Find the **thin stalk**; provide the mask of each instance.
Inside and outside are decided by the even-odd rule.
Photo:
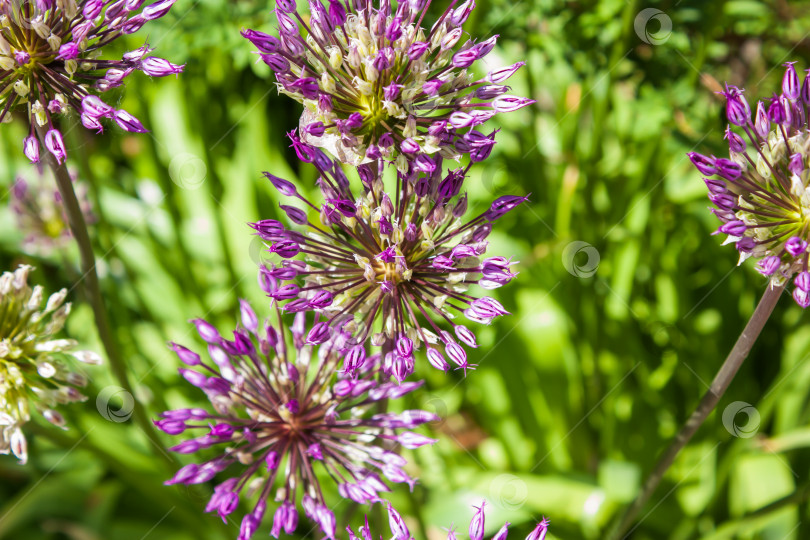
[[[96,262],[86,223],[73,187],[71,179],[65,164],[59,164],[53,155],[46,151],[44,156],[55,177],[68,219],[70,229],[79,249],[82,278],[85,294],[91,306],[99,336],[109,361],[112,370],[119,383],[133,398],[134,407],[133,414],[137,423],[144,434],[157,448],[170,465],[176,466],[177,462],[166,450],[157,436],[144,408],[136,397],[128,378],[127,371],[112,331],[99,283],[96,267]],[[43,147],[45,146],[45,134],[43,128],[37,127],[37,131]]]
[[[683,449],[716,406],[746,358],[774,309],[779,298],[784,289],[784,285],[777,287],[768,286],[747,324],[699,404],[660,459],[648,477],[640,493],[615,524],[606,538],[613,540],[624,538],[625,533],[634,521],[637,515],[652,495],[679,453]]]

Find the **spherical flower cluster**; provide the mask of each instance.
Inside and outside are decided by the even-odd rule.
[[[101,58],[102,49],[121,35],[136,32],[148,21],[160,18],[168,12],[177,0],[160,0],[143,8],[144,0],[38,0],[34,1],[0,0],[0,123],[11,120],[11,113],[17,108],[26,108],[29,118],[29,134],[24,140],[24,153],[33,163],[40,160],[40,145],[35,132],[37,125],[44,133],[44,144],[60,163],[66,158],[66,153],[63,137],[54,120],[58,116],[72,109],[81,115],[81,122],[86,128],[99,132],[103,130],[102,119],[109,118],[126,131],[146,132],[141,122],[124,110],[118,110],[106,104],[91,92],[103,92],[122,85],[125,78],[136,70],[157,77],[180,73],[184,69],[161,58],[148,56],[152,49],[147,45],[123,55],[121,61]]]
[[[419,0],[396,2],[381,0],[377,8],[368,0],[329,0],[328,9],[318,0],[309,0],[310,14],[308,22],[297,12],[294,0],[277,1],[276,15],[280,34],[279,38],[253,30],[244,30],[242,34],[256,46],[262,59],[274,71],[279,91],[304,104],[304,112],[300,121],[301,137],[308,143],[325,148],[345,163],[360,164],[383,156],[396,160],[399,168],[404,169],[406,160],[437,153],[448,159],[468,154],[473,162],[483,160],[492,148],[462,135],[500,112],[511,112],[531,104],[534,100],[506,94],[511,89],[503,84],[524,62],[491,71],[479,79],[467,71],[494,48],[498,36],[476,43],[473,39],[462,43],[462,26],[475,7],[475,0],[469,0],[454,8],[452,2],[429,31],[421,27],[429,1]]]
[[[58,427],[65,427],[65,418],[54,409],[60,404],[86,400],[77,388],[87,385],[86,377],[75,370],[75,361],[93,364],[100,364],[100,358],[94,353],[74,350],[77,344],[72,339],[55,339],[54,335],[61,330],[70,311],[70,304],[63,304],[67,293],[64,289],[50,296],[43,307],[43,290],[41,286],[29,287],[27,281],[31,266],[20,266],[16,271],[3,273],[0,277],[0,454],[12,453],[24,464],[27,460],[27,443],[21,427],[30,420],[32,409]]]
[[[507,195],[496,200],[487,211],[463,221],[467,208],[466,194],[460,195],[466,173],[465,169],[450,170],[443,178],[440,166],[425,175],[412,166],[404,173],[392,169],[387,180],[383,161],[357,167],[362,184],[356,195],[339,163],[330,161],[321,150],[296,143],[302,154],[308,154],[321,175],[318,184],[323,200],[313,204],[290,182],[265,173],[281,194],[304,203],[304,208],[281,204],[291,222],[308,230],[303,233],[270,219],[251,224],[259,236],[268,243],[269,252],[281,258],[280,264],[266,263],[260,273],[260,283],[268,295],[290,312],[314,310],[328,321],[330,328],[351,333],[356,344],[370,338],[372,345],[382,348],[384,372],[401,382],[414,370],[414,350],[424,344],[430,365],[443,370],[450,368],[445,355],[460,369],[471,368],[463,345],[477,347],[475,333],[453,319],[461,313],[470,321],[486,324],[509,312],[497,301],[489,296],[476,297],[467,291],[474,283],[487,290],[505,285],[517,274],[511,270],[514,260],[500,256],[484,258],[493,222],[527,198]],[[436,345],[442,342],[444,354]]]
[[[759,101],[754,114],[741,89],[728,86],[725,93],[727,119],[745,138],[728,126],[726,134],[730,150],[730,159],[691,153],[689,157],[700,172],[708,177],[704,179],[709,191],[709,198],[716,207],[711,209],[722,223],[717,232],[727,235],[727,243],[734,243],[740,254],[740,263],[750,257],[758,259],[757,270],[769,278],[772,285],[782,285],[794,277],[793,298],[804,308],[810,306],[810,273],[808,269],[808,244],[810,237],[810,141],[808,129],[808,115],[810,103],[810,78],[806,77],[801,85],[793,63],[787,63],[781,93],[766,101]]]
[[[379,355],[366,357],[365,352],[355,348],[351,376],[340,357],[346,352],[345,335],[325,331],[324,323],[316,323],[307,330],[304,313],[298,313],[289,329],[282,324],[280,310],[278,326],[259,320],[249,303],[241,302],[241,325],[233,333],[233,340],[225,339],[211,324],[199,319],[194,322],[201,337],[208,345],[209,362],[180,345],[171,344],[181,360],[189,367],[180,369],[183,378],[206,393],[214,412],[198,408],[174,410],[163,413],[155,425],[170,435],[190,434],[194,435],[171,449],[184,455],[217,449],[219,453],[207,461],[183,466],[168,483],[196,484],[208,481],[232,465],[240,469],[240,473],[218,484],[207,508],[224,518],[236,510],[240,500],[256,496],[257,502],[243,520],[239,540],[249,540],[262,521],[270,495],[279,503],[273,515],[272,534],[277,538],[282,530],[291,535],[297,527],[299,505],[328,538],[335,538],[336,520],[326,504],[316,470],[320,468],[338,483],[339,494],[359,504],[379,501],[378,493],[389,489],[381,476],[394,483],[415,483],[403,470],[406,460],[392,450],[397,446],[413,449],[436,441],[411,431],[397,432],[437,419],[433,414],[420,410],[373,414],[369,412],[381,400],[396,399],[419,387],[422,383],[380,383],[376,376],[380,364]]]
[[[10,191],[9,205],[15,218],[18,229],[24,234],[22,247],[25,251],[34,255],[46,256],[56,251],[65,249],[73,243],[72,236],[68,224],[68,219],[59,192],[53,179],[44,171],[36,171],[31,182],[21,177],[16,180]],[[73,183],[86,223],[93,223],[95,220],[85,184]]]
[[[403,519],[393,506],[389,502],[388,507],[389,526],[394,540],[412,540],[412,536]],[[468,532],[470,540],[483,540],[485,529],[485,500],[480,507],[474,507],[476,511],[469,525]],[[548,530],[549,521],[544,518],[525,539],[528,540],[544,540]],[[359,530],[359,536],[348,526],[349,540],[373,540],[367,517],[364,524]],[[492,538],[492,540],[506,540],[508,536],[508,528],[510,523],[506,522]],[[454,528],[451,526],[447,533],[447,540],[458,540]]]

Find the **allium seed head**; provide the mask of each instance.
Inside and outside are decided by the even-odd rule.
[[[55,335],[61,330],[70,311],[70,304],[65,304],[66,290],[59,291],[45,300],[41,286],[29,287],[27,280],[32,267],[20,266],[16,271],[0,274],[0,397],[0,454],[12,453],[24,464],[27,460],[27,443],[21,427],[29,420],[33,410],[58,427],[65,428],[65,419],[55,410],[58,405],[86,400],[77,388],[87,384],[87,378],[76,370],[76,362],[100,364],[100,357],[88,351],[75,351],[76,341],[69,339],[54,339]]]
[[[534,100],[505,95],[509,88],[502,85],[524,62],[496,70],[479,79],[467,71],[493,49],[497,35],[483,42],[462,41],[462,25],[475,7],[475,1],[469,0],[456,7],[449,6],[429,31],[421,27],[425,13],[422,3],[380,1],[377,8],[369,2],[353,2],[348,13],[342,1],[330,0],[328,9],[318,0],[311,0],[309,20],[297,13],[295,2],[279,3],[276,12],[279,30],[279,38],[253,30],[244,30],[243,35],[258,49],[261,59],[274,71],[279,91],[292,97],[305,106],[300,125],[302,139],[311,144],[327,149],[344,163],[362,164],[381,156],[396,160],[398,167],[404,170],[406,161],[423,154],[454,158],[462,154],[480,155],[487,152],[478,151],[464,139],[464,135],[499,112],[510,112],[531,104]]]
[[[467,171],[460,169],[448,172],[443,179],[440,165],[428,173],[419,171],[415,162],[409,163],[408,171],[384,170],[384,160],[358,168],[362,186],[353,190],[338,163],[327,159],[319,165],[321,201],[316,203],[295,192],[292,197],[302,202],[301,219],[292,220],[297,226],[287,230],[281,223],[265,220],[251,225],[269,247],[268,251],[282,260],[264,263],[258,280],[270,298],[288,312],[314,310],[324,317],[333,331],[338,328],[352,335],[357,344],[367,340],[382,350],[384,372],[401,381],[414,371],[414,351],[424,345],[439,345],[458,370],[470,369],[464,348],[455,341],[476,348],[474,331],[452,320],[459,314],[476,323],[488,324],[509,312],[492,297],[479,297],[468,292],[472,284],[490,290],[506,284],[517,274],[510,269],[514,262],[504,257],[485,257],[492,223],[527,199],[509,196],[498,198],[487,211],[463,221],[467,198],[459,195]],[[447,369],[443,355],[433,346],[427,354],[432,366]],[[297,141],[298,148],[313,154],[324,153]]]
[[[723,94],[726,98],[728,119],[737,129],[728,128],[726,135],[730,150],[729,159],[690,153],[689,158],[701,173],[712,178],[705,179],[711,201],[715,207],[711,209],[722,223],[717,232],[728,236],[727,242],[734,243],[740,254],[740,264],[749,257],[759,259],[756,269],[776,285],[781,285],[794,278],[794,299],[803,307],[810,305],[809,285],[803,277],[808,269],[808,244],[810,237],[810,142],[808,135],[808,102],[804,98],[810,79],[806,77],[801,88],[793,63],[787,63],[780,94],[759,103],[753,118],[742,90],[729,86]]]
[[[378,492],[390,490],[382,478],[395,483],[416,483],[403,469],[406,460],[391,450],[395,447],[414,448],[436,441],[410,431],[396,432],[436,420],[436,416],[422,410],[380,414],[370,413],[380,400],[396,399],[421,386],[422,382],[399,384],[378,382],[380,355],[367,357],[348,345],[347,334],[329,329],[325,339],[310,338],[318,323],[307,329],[304,313],[299,313],[290,327],[280,322],[275,325],[266,320],[259,324],[249,303],[241,302],[242,319],[249,323],[236,329],[229,341],[204,320],[194,321],[201,338],[208,344],[208,360],[178,345],[171,344],[183,363],[194,369],[180,368],[183,377],[206,394],[213,409],[181,409],[164,412],[154,424],[168,434],[191,436],[170,449],[183,454],[210,453],[211,459],[183,466],[167,484],[194,484],[206,482],[227,470],[233,475],[218,484],[206,510],[215,511],[224,519],[235,511],[241,499],[257,500],[252,511],[243,518],[240,540],[249,540],[262,520],[270,497],[279,504],[272,516],[272,536],[296,531],[300,509],[329,538],[335,539],[335,516],[327,506],[315,471],[325,471],[337,482],[340,495],[359,504],[380,502]],[[350,374],[340,368],[348,362],[356,362]]]
[[[36,1],[0,0],[0,123],[11,120],[11,111],[26,108],[29,118],[29,135],[24,141],[24,154],[33,162],[39,161],[39,144],[34,133],[37,125],[48,133],[43,143],[60,163],[67,157],[61,134],[54,119],[71,109],[80,115],[81,123],[87,128],[99,132],[103,130],[101,118],[113,119],[124,131],[145,132],[140,122],[125,111],[115,110],[101,101],[94,93],[102,93],[122,85],[125,77],[137,69],[157,77],[180,73],[184,68],[159,58],[145,56],[152,50],[147,45],[125,54],[121,60],[101,59],[101,49],[122,35],[134,33],[146,22],[166,15],[176,0],[161,0],[145,7],[139,15],[135,13],[144,2],[105,2],[98,0],[40,0]]]

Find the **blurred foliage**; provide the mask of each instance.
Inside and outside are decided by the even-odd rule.
[[[467,28],[477,38],[500,33],[499,47],[486,60],[493,65],[525,60],[528,65],[511,82],[515,93],[538,99],[536,107],[499,118],[499,142],[490,160],[473,168],[466,187],[479,211],[500,194],[532,192],[532,205],[503,218],[492,237],[493,251],[520,259],[520,278],[496,293],[514,315],[479,331],[479,348],[470,356],[481,367],[466,378],[422,370],[429,385],[406,406],[420,406],[446,417],[434,427],[441,443],[410,455],[421,482],[412,495],[396,489],[392,495],[416,532],[421,521],[432,539],[453,522],[465,531],[474,503],[489,500],[488,533],[508,519],[520,539],[543,514],[553,520],[550,538],[595,539],[636,490],[658,455],[693,408],[749,317],[765,284],[750,263],[737,268],[736,251],[709,234],[717,225],[706,207],[704,184],[685,156],[689,150],[723,154],[724,106],[716,94],[724,81],[745,87],[750,101],[779,89],[783,61],[797,60],[801,68],[810,67],[810,3],[773,0],[638,2],[631,1],[481,0]],[[166,18],[128,40],[133,49],[147,36],[160,55],[188,66],[178,79],[153,80],[135,74],[116,99],[152,129],[151,135],[131,136],[115,130],[101,138],[81,129],[67,129],[73,167],[90,186],[99,223],[92,229],[104,290],[140,398],[151,413],[201,402],[199,394],[178,379],[177,362],[164,345],[169,340],[198,345],[186,320],[203,315],[226,329],[233,326],[240,296],[261,305],[266,301],[254,281],[259,248],[245,223],[277,216],[277,198],[261,175],[263,170],[313,186],[313,171],[299,168],[283,136],[297,125],[298,105],[279,95],[239,32],[242,27],[272,30],[271,5],[253,0],[180,0]],[[784,298],[725,398],[678,460],[643,513],[632,538],[793,539],[810,537],[808,490],[810,471],[810,332],[798,307]],[[106,420],[120,403],[95,403],[99,391],[116,383],[107,366],[92,369],[88,403],[66,409],[70,427],[66,432],[30,425],[31,464],[21,468],[12,457],[0,457],[0,539],[235,539],[239,524],[201,513],[212,486],[163,488],[172,466],[132,423]],[[5,269],[26,261],[38,267],[36,278],[55,290],[78,280],[76,253],[39,259],[19,253],[21,237],[4,202],[0,217],[0,261]],[[2,202],[16,176],[32,174],[21,153],[22,122],[14,122],[0,131]],[[101,351],[90,314],[76,286],[68,334]],[[756,426],[739,415],[726,430],[721,411],[737,400],[752,405],[760,415]],[[360,525],[363,510],[344,503],[337,509],[339,524]],[[633,23],[644,8],[658,8],[664,17],[651,18],[638,34]]]

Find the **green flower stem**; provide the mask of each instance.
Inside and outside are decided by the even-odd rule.
[[[640,493],[615,524],[606,538],[613,540],[624,538],[625,533],[656,489],[665,474],[679,453],[683,449],[716,406],[746,358],[774,309],[784,289],[784,285],[777,287],[768,286],[750,319],[697,407],[666,450],[647,479]]]
[[[72,182],[65,163],[59,164],[50,152],[44,152],[44,158],[53,172],[67,214],[70,229],[79,249],[81,264],[82,280],[86,295],[92,309],[99,336],[109,361],[113,373],[123,388],[133,396],[135,420],[145,435],[159,450],[167,465],[178,466],[175,458],[168,453],[157,436],[154,427],[150,421],[143,406],[136,397],[128,378],[127,371],[112,331],[99,283],[96,267],[96,262],[85,220],[73,188]],[[37,130],[40,140],[44,146],[45,134],[43,129],[38,126]]]

